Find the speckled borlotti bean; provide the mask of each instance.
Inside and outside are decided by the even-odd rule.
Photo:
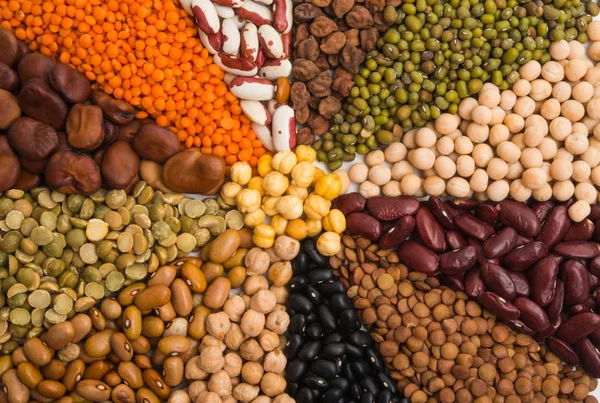
[[[283,151],[289,151],[293,150],[296,144],[296,124],[294,111],[289,105],[283,105],[277,108],[273,116],[272,127],[272,135],[275,148],[278,152]]]

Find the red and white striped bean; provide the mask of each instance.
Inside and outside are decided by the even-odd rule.
[[[279,59],[284,57],[284,53],[283,46],[280,35],[272,26],[268,25],[261,25],[258,30],[258,35],[261,48],[265,54],[265,56],[271,59]]]
[[[234,74],[238,76],[251,77],[257,74],[258,69],[256,65],[247,59],[235,56],[233,56],[220,52],[213,57],[214,62],[222,69],[226,72]]]
[[[253,62],[255,62],[258,54],[259,48],[258,30],[255,24],[248,22],[244,27],[241,33],[240,50],[240,56],[245,58]]]
[[[207,34],[216,34],[220,29],[220,21],[214,6],[210,0],[192,0],[192,11],[197,20],[197,24],[200,29]]]
[[[277,151],[290,151],[296,146],[296,126],[294,110],[289,105],[283,105],[276,109],[273,116],[272,129],[272,134],[275,147]]]
[[[217,4],[213,4],[217,13],[218,16],[223,19],[232,18],[236,15],[231,7],[224,6]]]
[[[263,5],[257,3],[251,0],[247,0],[239,7],[234,10],[237,15],[253,23],[259,27],[263,25],[271,25],[273,22],[273,14],[270,8]]]
[[[228,54],[233,55],[238,54],[240,47],[240,33],[233,18],[223,19],[221,31],[223,38],[223,44],[222,51]]]
[[[237,8],[241,7],[245,0],[212,0],[213,3],[216,4],[227,7]]]
[[[251,124],[252,129],[256,134],[257,137],[261,142],[266,149],[272,152],[276,151],[271,134],[271,132],[268,126],[259,125],[255,123]]]
[[[245,115],[253,122],[259,125],[265,126],[271,123],[271,116],[267,108],[264,104],[258,101],[246,100],[240,100],[240,106]]]
[[[286,59],[271,59],[266,61],[260,68],[258,73],[259,77],[272,81],[276,81],[279,77],[287,77],[291,74],[292,66],[291,62]]]
[[[274,9],[274,26],[277,31],[283,34],[285,34],[291,31],[293,22],[293,7],[292,0],[275,0]]]
[[[208,34],[204,33],[201,29],[198,29],[200,39],[205,48],[212,54],[214,55],[218,53],[222,50],[223,42],[223,37],[220,31],[215,34]]]
[[[252,77],[237,77],[230,83],[230,91],[236,96],[241,99],[260,101],[267,101],[273,98],[275,89],[275,86],[270,81]]]

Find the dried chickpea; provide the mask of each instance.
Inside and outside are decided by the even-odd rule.
[[[287,177],[281,173],[276,171],[272,171],[265,175],[262,182],[262,185],[266,195],[271,196],[282,196],[287,189],[289,185],[289,181]],[[315,168],[310,165],[314,169]]]
[[[334,232],[329,231],[321,234],[317,241],[317,249],[322,255],[327,256],[332,256],[338,253],[341,248],[341,240],[340,235]]]
[[[252,240],[254,244],[262,248],[267,248],[271,247],[274,243],[275,239],[275,230],[270,225],[262,224],[255,227],[253,231],[253,235]]]

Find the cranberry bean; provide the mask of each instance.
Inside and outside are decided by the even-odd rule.
[[[576,343],[575,347],[580,359],[581,365],[589,374],[596,378],[600,376],[600,352],[593,344],[589,339],[586,338]]]
[[[525,324],[523,321],[517,319],[515,320],[509,320],[505,322],[514,330],[520,333],[522,333],[533,337],[534,336],[536,335],[536,332]]]
[[[505,269],[497,265],[489,263],[484,263],[480,269],[480,274],[482,279],[486,286],[486,288],[495,293],[506,300],[511,301],[516,297],[516,289],[513,281]]]
[[[479,204],[479,203],[476,199],[470,198],[456,198],[451,201],[451,203],[458,209],[467,211],[475,209]]]
[[[465,291],[465,287],[463,283],[459,277],[457,276],[441,274],[439,277],[440,282],[450,288],[456,291]]]
[[[491,224],[495,224],[499,219],[499,215],[498,211],[493,204],[485,203],[487,204],[479,204],[475,210],[475,216]]]
[[[479,269],[472,269],[466,273],[464,281],[465,285],[465,291],[469,297],[473,298],[477,298],[481,293],[485,291],[485,285],[481,278]]]
[[[346,216],[350,214],[355,212],[359,212],[363,211],[366,205],[366,200],[359,192],[345,194],[339,197],[336,203],[336,208],[340,210]]]
[[[467,242],[464,238],[458,231],[452,230],[447,232],[446,233],[446,239],[448,244],[451,249],[458,249],[467,246]]]
[[[495,232],[494,228],[488,223],[480,219],[475,217],[468,213],[455,217],[455,225],[462,231],[470,237],[480,241],[484,241],[493,235]]]
[[[477,252],[475,246],[465,246],[463,248],[441,254],[439,265],[442,273],[450,275],[457,275],[465,272],[473,267],[477,261]]]
[[[546,313],[541,307],[531,300],[523,297],[518,297],[512,303],[519,309],[521,313],[520,317],[522,321],[532,329],[537,332],[541,331],[549,327],[550,323]]]
[[[511,251],[516,245],[518,238],[518,233],[513,227],[506,227],[501,230],[485,241],[483,245],[483,252],[486,257],[491,258],[497,258],[502,256]]]
[[[595,227],[592,221],[588,219],[586,219],[578,223],[572,223],[569,229],[562,240],[566,241],[586,241],[591,238],[594,232]]]
[[[508,302],[498,295],[492,292],[484,291],[478,296],[478,300],[481,305],[487,309],[493,314],[499,317],[508,321],[517,319],[519,317],[520,313],[519,309],[509,302]]]
[[[600,205],[594,204],[595,205],[591,205],[591,211],[589,216],[588,217],[591,221],[595,222],[598,220],[600,220]]]
[[[525,236],[532,237],[536,236],[540,232],[541,224],[539,219],[533,210],[523,203],[507,199],[499,202],[496,206],[499,212],[500,221],[504,224],[514,227],[518,232]]]
[[[520,272],[516,272],[508,270],[507,269],[507,273],[511,278],[515,286],[517,296],[529,297],[530,293],[530,288],[528,280],[526,275]]]
[[[553,202],[549,201],[544,201],[546,202],[540,202],[536,203],[533,207],[533,210],[536,215],[540,221],[540,222],[544,222],[546,219],[548,215],[555,205]]]
[[[596,276],[600,276],[600,256],[597,256],[590,262],[588,266],[591,273]]]
[[[383,230],[382,223],[375,218],[365,213],[352,213],[346,219],[347,223],[346,224],[348,233],[352,235],[360,235],[374,242],[375,242],[381,237]]]
[[[564,286],[562,281],[556,279],[556,285],[555,290],[554,297],[550,303],[545,307],[545,309],[550,320],[553,321],[560,317],[564,303]]]
[[[547,346],[563,361],[568,364],[573,365],[579,365],[579,358],[575,350],[568,344],[556,338],[552,337],[546,341]]]
[[[534,302],[541,306],[546,306],[553,300],[556,288],[556,280],[559,269],[559,263],[551,257],[545,257],[538,262],[529,272],[529,276],[531,283],[531,297]]]
[[[544,244],[538,241],[534,241],[516,248],[504,256],[502,260],[506,266],[512,270],[518,271],[522,271],[530,267],[538,261],[548,255],[548,252]]]
[[[438,269],[438,256],[432,251],[426,247],[412,240],[408,240],[401,244],[397,251],[399,259],[408,267],[416,271],[422,272],[432,276]]]
[[[415,227],[415,219],[411,216],[404,216],[399,219],[381,238],[379,242],[380,247],[384,249],[391,249],[396,247],[406,240],[406,239],[413,231]]]
[[[436,252],[442,252],[446,250],[447,246],[444,231],[431,212],[428,208],[424,207],[419,209],[415,216],[416,226],[417,231],[423,243],[429,248]]]
[[[543,242],[547,248],[551,249],[559,242],[560,242],[568,231],[571,225],[571,221],[568,215],[568,208],[563,205],[561,206],[557,206],[552,209],[544,223],[540,233],[537,237],[536,240]]]
[[[585,265],[578,261],[574,260],[567,260],[562,266],[561,277],[565,286],[565,292],[564,303],[567,305],[573,305],[582,303],[587,299],[590,293],[589,276]]]
[[[367,199],[367,208],[372,215],[376,218],[383,221],[394,221],[405,215],[414,215],[420,207],[420,202],[416,199],[409,196],[387,197],[380,196]]]
[[[568,258],[577,259],[592,259],[600,254],[600,246],[598,243],[589,241],[571,241],[567,242],[560,242],[555,246],[554,251],[559,254]]]
[[[454,229],[454,218],[446,204],[442,200],[435,196],[431,196],[429,199],[429,206],[432,213],[443,227],[449,230]]]
[[[573,344],[585,338],[590,334],[600,328],[600,315],[593,313],[581,313],[567,319],[559,328],[557,333],[557,337],[569,344]]]

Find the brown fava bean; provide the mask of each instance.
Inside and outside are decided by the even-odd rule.
[[[415,216],[416,228],[421,240],[427,247],[435,252],[441,252],[445,251],[447,246],[444,231],[431,212],[428,208],[424,207],[418,210]]]
[[[68,194],[81,194],[88,195],[93,193],[100,189],[102,182],[100,170],[92,158],[88,156],[74,152],[56,152],[50,159],[45,170],[45,178],[49,186],[60,192]]]
[[[516,245],[518,238],[517,231],[511,227],[506,227],[486,240],[483,244],[483,252],[486,257],[491,259],[501,257],[512,250],[513,250]]]
[[[27,159],[38,160],[46,159],[58,149],[58,139],[56,131],[50,126],[27,117],[20,117],[13,122],[8,132],[7,137],[11,145],[20,156]]]
[[[102,175],[104,180],[111,188],[120,189],[125,189],[134,179],[138,173],[140,168],[140,159],[127,142],[117,141],[108,147],[105,152],[101,167]]]
[[[177,192],[184,193],[211,195],[218,192],[225,179],[225,171],[226,165],[223,159],[217,156],[204,154],[197,148],[191,148],[178,153],[169,158],[164,165],[162,174],[164,183],[167,187]],[[186,175],[181,175],[181,172],[186,172]]]
[[[221,308],[224,304],[228,298],[231,287],[231,282],[227,279],[222,277],[218,277],[209,285],[205,292],[204,297],[204,305],[209,308],[216,309]]]
[[[483,281],[487,288],[488,289],[506,300],[511,301],[516,297],[516,289],[513,281],[505,269],[497,265],[489,263],[484,263],[480,269],[480,274]]]
[[[43,123],[48,124],[57,130],[64,128],[69,110],[65,101],[57,94],[43,81],[37,78],[33,78],[22,87],[18,96],[20,109],[28,116]]]
[[[585,339],[588,335],[597,330],[600,329],[600,315],[592,313],[581,313],[567,319],[559,328],[556,334],[557,338],[569,344],[574,344],[581,340]]]
[[[17,72],[20,78],[22,84],[26,84],[29,80],[36,79],[40,79],[47,83],[51,70],[55,67],[56,63],[51,57],[38,53],[31,53],[24,56],[19,62],[17,68]]]
[[[66,64],[59,63],[55,65],[49,74],[48,78],[49,82],[57,93],[63,97],[66,101],[73,104],[85,102],[90,97],[91,91],[91,86],[89,80],[80,72]]]
[[[127,102],[115,99],[101,91],[93,91],[91,95],[92,103],[100,107],[107,118],[112,122],[120,126],[128,124],[134,119],[136,111],[134,107]]]
[[[521,312],[512,304],[508,302],[496,294],[488,291],[483,291],[477,298],[479,303],[488,310],[495,315],[503,319],[508,320],[514,320],[518,318]]]
[[[560,255],[573,259],[590,259],[594,258],[600,254],[600,246],[597,242],[583,241],[570,241],[566,242],[560,242],[555,246],[554,251]]]
[[[104,118],[100,107],[94,105],[76,104],[70,109],[66,123],[66,132],[69,144],[74,148],[86,151],[92,151],[101,146],[105,137],[105,129],[103,123]]]
[[[561,277],[564,283],[564,303],[568,305],[573,305],[582,303],[587,300],[590,293],[590,286],[588,272],[585,265],[578,261],[573,260],[569,260],[563,263],[561,273]]]
[[[7,64],[7,65],[12,67],[17,60],[19,50],[18,45],[18,41],[15,35],[8,29],[4,27],[0,27],[0,62]]]
[[[507,199],[499,202],[496,206],[499,212],[499,217],[501,222],[506,225],[514,227],[521,235],[528,237],[534,237],[540,232],[541,226],[539,219],[533,210],[523,203]]]
[[[346,217],[346,230],[349,234],[362,236],[374,242],[378,240],[382,236],[383,228],[382,223],[372,216],[364,213],[353,213]]]
[[[75,326],[70,322],[66,321],[52,326],[48,331],[46,335],[45,343],[52,348],[56,350],[59,350],[65,347],[72,342],[75,336]]]
[[[518,297],[512,302],[519,310],[521,314],[520,317],[523,322],[534,331],[539,332],[549,327],[550,323],[546,314],[542,308],[534,302],[524,297]]]
[[[158,163],[163,164],[172,156],[181,151],[181,145],[177,137],[172,131],[157,125],[153,123],[149,123],[141,126],[139,130],[133,139],[132,146],[135,152],[143,159],[150,160]]]
[[[419,201],[413,197],[405,196],[399,196],[397,197],[372,197],[367,200],[367,208],[372,215],[374,217],[379,220],[386,221],[394,221],[405,215],[414,215],[420,207]]]
[[[502,257],[502,262],[510,269],[516,271],[522,271],[530,267],[548,254],[547,249],[543,243],[538,241],[534,241],[517,247],[507,254]]]
[[[412,240],[408,240],[401,244],[397,252],[400,259],[407,266],[412,269],[432,276],[438,269],[438,256],[432,251],[426,247]]]
[[[391,228],[380,238],[379,243],[380,247],[384,249],[392,249],[396,247],[405,240],[412,233],[414,229],[416,224],[415,219],[411,216],[404,216],[397,220]]]
[[[7,137],[3,135],[0,135],[0,191],[3,192],[12,188],[18,179],[21,171],[21,166],[18,158],[10,146]]]
[[[98,380],[87,379],[81,381],[77,383],[76,388],[77,393],[86,399],[95,402],[99,402],[109,400],[111,395],[111,388],[105,383]]]
[[[477,261],[477,252],[475,246],[463,246],[465,247],[445,253],[440,256],[439,264],[441,272],[450,275],[458,275],[465,272],[473,267]]]
[[[0,61],[0,89],[5,90],[9,92],[12,92],[18,89],[20,82],[19,77],[15,71],[6,64]]]
[[[3,89],[0,89],[0,129],[5,130],[9,128],[21,115],[21,110],[18,104],[17,98],[9,92]],[[2,73],[0,71],[0,78]]]
[[[492,226],[488,223],[471,215],[467,213],[465,214],[461,214],[455,217],[454,218],[455,226],[469,236],[482,242],[486,240],[494,234],[495,232]]]

